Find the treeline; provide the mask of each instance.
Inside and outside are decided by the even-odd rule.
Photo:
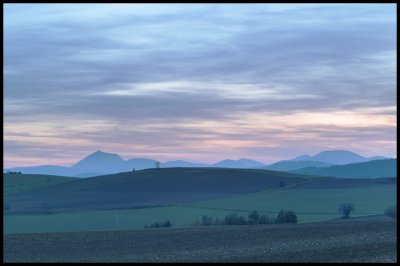
[[[156,222],[152,224],[148,225],[147,224],[143,227],[146,228],[152,228],[167,227],[171,227],[172,225],[170,221],[171,220],[166,220],[168,221],[160,222]]]
[[[245,225],[268,224],[276,224],[293,223],[297,223],[297,215],[291,210],[286,210],[281,209],[276,218],[273,218],[266,215],[261,215],[255,210],[250,213],[247,218],[234,212],[228,214],[223,218],[214,218],[205,214],[201,219],[202,220],[197,219],[191,224],[194,226],[213,226],[236,225]],[[350,212],[355,210],[354,205],[352,204],[341,204],[339,207],[339,211],[342,215],[342,218],[349,218]],[[172,227],[170,220],[167,220],[163,222],[156,222],[150,225],[145,225],[145,229],[146,228]],[[393,218],[397,219],[397,206],[393,206],[388,208],[384,212],[384,214]]]
[[[281,210],[276,218],[272,218],[266,215],[261,215],[255,210],[249,214],[248,219],[245,218],[245,217],[234,212],[227,215],[223,219],[218,218],[214,218],[206,215],[202,217],[201,221],[196,219],[193,224],[195,226],[200,226],[233,225],[243,225],[266,224],[272,224],[293,223],[297,223],[297,216],[294,212],[290,210],[286,211],[285,210]]]
[[[7,171],[6,174],[21,174],[23,173],[19,172]]]
[[[288,211],[282,210],[279,213],[276,218],[271,218],[266,215],[261,215],[255,210],[249,214],[247,220],[245,217],[234,212],[227,215],[223,218],[215,218],[206,215],[202,217],[201,222],[198,218],[193,222],[192,226],[205,226],[228,225],[244,225],[267,224],[297,223],[297,216],[293,211],[289,210]],[[156,222],[149,225],[145,224],[144,228],[153,228],[168,227],[172,227],[170,220],[167,220],[163,222]]]

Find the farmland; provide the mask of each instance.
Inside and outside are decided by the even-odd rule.
[[[4,260],[10,262],[315,262],[392,262],[396,260],[396,232],[395,219],[381,215],[385,209],[396,204],[396,178],[372,179],[342,179],[296,175],[264,170],[237,169],[233,170],[221,169],[172,168],[124,173],[81,179],[51,176],[25,175],[13,175],[13,179],[4,179],[5,200],[11,204],[4,214]],[[280,209],[292,210],[297,214],[298,224],[282,224],[227,226],[194,226],[194,221],[205,215],[222,218],[233,211],[246,217],[254,210],[273,218]],[[340,203],[353,203],[357,209],[349,215],[356,218],[334,220],[340,217],[337,208]],[[144,225],[170,220],[173,228],[144,229]],[[40,209],[40,203],[45,200],[53,204],[52,208]],[[376,215],[364,220],[364,215]]]
[[[339,204],[345,202],[352,202],[357,208],[350,216],[359,216],[373,214],[382,214],[385,209],[396,204],[396,184],[383,184],[382,185],[366,186],[347,188],[316,189],[296,188],[285,188],[269,190],[228,197],[221,199],[205,201],[200,201],[172,206],[132,209],[106,210],[71,212],[58,212],[47,214],[36,214],[4,215],[4,233],[63,232],[123,229],[138,229],[156,221],[170,219],[174,227],[189,227],[195,219],[200,219],[204,215],[208,215],[221,218],[230,212],[235,212],[246,217],[252,210],[256,210],[271,217],[275,217],[277,209],[291,209],[297,214],[299,223],[328,220],[340,217],[337,209]]]
[[[376,219],[340,222],[326,222],[299,224],[261,225],[208,227],[148,229],[124,231],[114,231],[69,233],[25,234],[16,234],[4,236],[4,262],[11,262],[397,262],[397,240],[396,221],[390,217],[378,217]]]

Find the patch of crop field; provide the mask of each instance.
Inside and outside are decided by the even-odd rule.
[[[190,227],[196,219],[200,219],[205,215],[222,218],[230,212],[236,212],[240,215],[247,217],[252,210],[256,210],[271,217],[276,217],[276,210],[285,209],[292,209],[297,215],[299,223],[328,220],[340,217],[337,209],[340,203],[353,203],[357,211],[351,212],[352,217],[374,214],[382,214],[386,208],[396,204],[396,185],[378,185],[377,186],[342,189],[277,189],[217,200],[196,202],[196,203],[174,206],[134,209],[69,212],[49,214],[9,215],[4,215],[4,233],[64,232],[123,229],[138,229],[155,222],[161,222],[169,219],[174,227]]]
[[[5,235],[3,239],[4,246],[3,257],[3,262],[168,262],[343,262],[397,262],[397,228],[395,218],[383,219],[376,217],[376,219],[363,221],[329,222],[298,224],[253,225],[231,226],[215,226],[184,228],[157,228],[138,230],[130,230],[94,232],[31,234],[21,234]]]
[[[339,217],[338,206],[342,203],[353,203],[355,206],[355,211],[351,212],[351,216],[357,216],[377,214],[382,214],[387,208],[396,204],[396,184],[389,184],[387,185],[379,185],[364,187],[338,188],[327,189],[325,188],[318,189],[284,188],[259,192],[236,196],[228,197],[222,199],[206,201],[200,201],[185,205],[183,206],[206,210],[223,210],[236,211],[234,210],[247,211],[256,210],[271,217],[276,217],[276,212],[282,209],[294,211],[297,215],[299,223],[328,220]]]
[[[46,175],[30,174],[3,174],[3,193],[6,195],[26,191],[42,188],[64,183],[75,180],[77,180],[77,178],[61,176]]]
[[[187,227],[192,225],[196,218],[200,219],[204,215],[211,215],[217,217],[222,217],[228,213],[224,210],[206,210],[183,207],[175,206],[160,207],[135,209],[111,210],[90,211],[76,212],[68,212],[48,214],[4,215],[4,234],[23,233],[48,232],[68,232],[83,231],[136,229],[140,229],[155,222],[165,221],[169,219],[174,227]],[[241,212],[247,216],[249,212]]]

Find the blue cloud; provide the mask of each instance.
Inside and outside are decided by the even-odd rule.
[[[148,4],[5,4],[4,10],[4,86],[6,128],[23,122],[28,111],[31,121],[60,120],[70,117],[89,119],[107,119],[116,124],[132,121],[143,123],[156,117],[177,122],[191,120],[222,120],[245,113],[267,113],[271,116],[306,111],[315,112],[396,106],[396,4],[213,4]],[[200,89],[191,86],[151,91],[147,94],[113,95],[113,91],[134,90],[143,84],[172,83],[181,81],[191,84],[203,84]],[[244,85],[252,87],[245,90],[248,95],[243,92]],[[229,93],[225,86],[231,86]]]

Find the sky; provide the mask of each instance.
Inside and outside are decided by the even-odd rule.
[[[206,163],[212,163],[225,159],[247,158],[269,163],[306,154],[313,155],[324,150],[346,149],[367,157],[376,155],[396,157],[397,104],[396,97],[396,4],[4,4],[4,167],[43,165],[72,165],[89,154],[98,150],[119,154],[123,159],[150,158],[163,162],[177,159]]]

